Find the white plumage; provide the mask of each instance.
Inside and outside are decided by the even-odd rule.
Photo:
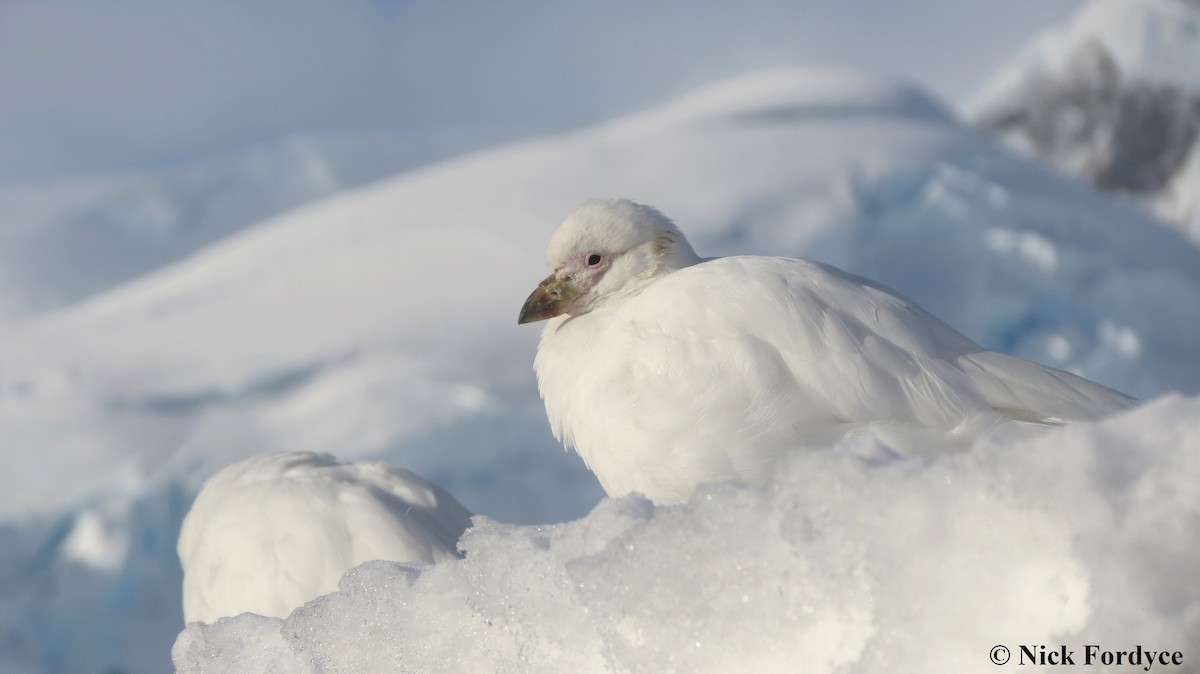
[[[245,612],[284,618],[295,608],[316,597],[334,591],[343,573],[363,562],[377,559],[432,563],[457,557],[457,540],[470,523],[470,513],[449,494],[412,473],[375,462],[340,464],[333,456],[307,453],[260,455],[225,468],[206,482],[182,525],[177,550],[184,570],[183,601],[185,620],[207,622]]]
[[[919,452],[927,445],[965,444],[982,432],[1001,427],[1049,425],[1102,416],[1133,404],[1128,396],[1068,373],[986,350],[887,287],[822,264],[798,259],[745,256],[700,260],[674,223],[651,207],[621,200],[587,202],[567,218],[551,239],[546,262],[553,273],[539,285],[522,309],[519,323],[547,319],[534,365],[554,436],[579,452],[611,496],[637,491],[662,504],[686,500],[699,484],[736,480],[765,483],[779,454],[792,448],[826,446],[852,433],[874,433],[902,452]]]

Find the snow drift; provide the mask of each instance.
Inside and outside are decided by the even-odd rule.
[[[338,591],[296,610],[285,620],[246,615],[184,630],[173,649],[179,672],[738,672],[991,672],[990,651],[995,645],[1067,645],[1081,654],[1085,643],[1111,650],[1181,651],[1189,667],[1200,636],[1200,527],[1200,398],[1169,397],[1107,421],[1054,431],[1015,445],[978,442],[970,451],[922,461],[901,459],[881,445],[845,443],[830,450],[794,454],[769,491],[723,486],[704,489],[685,506],[658,508],[636,497],[605,501],[583,520],[557,525],[525,528],[480,519],[461,541],[467,558],[426,567],[372,561],[346,574]]]

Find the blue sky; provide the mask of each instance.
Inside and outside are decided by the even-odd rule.
[[[749,0],[737,4],[710,0],[585,3],[534,2],[394,2],[339,0],[164,2],[160,0],[5,0],[0,5],[0,183],[35,182],[92,173],[187,163],[297,133],[458,133],[468,140],[508,137],[564,129],[647,107],[718,79],[766,67],[794,64],[839,65],[899,75],[921,82],[952,103],[964,99],[1031,34],[1066,17],[1081,0]]]

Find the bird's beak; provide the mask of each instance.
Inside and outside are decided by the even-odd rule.
[[[521,309],[518,319],[518,324],[522,324],[544,320],[557,316],[565,312],[567,304],[578,295],[578,291],[569,279],[558,279],[555,274],[551,275],[542,281],[528,298]]]

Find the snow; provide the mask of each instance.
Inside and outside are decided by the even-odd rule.
[[[1006,153],[911,86],[855,73],[783,69],[709,88],[664,107],[574,133],[520,143],[414,171],[259,222],[85,302],[0,324],[0,514],[0,597],[0,670],[162,672],[171,640],[183,626],[174,546],[180,522],[200,482],[227,464],[270,451],[334,452],[343,460],[381,459],[439,484],[472,511],[497,521],[522,524],[562,522],[588,513],[602,494],[593,477],[552,439],[530,369],[538,331],[514,324],[521,303],[540,276],[543,243],[563,216],[587,197],[623,196],[658,205],[684,227],[700,255],[760,254],[809,256],[892,286],[984,346],[1063,368],[1147,400],[1170,390],[1200,392],[1200,252],[1135,209]],[[820,567],[810,575],[834,594],[847,578],[840,569]],[[567,616],[544,627],[571,631]],[[538,547],[514,533],[513,546]],[[488,525],[478,532],[525,531]],[[562,528],[587,537],[586,524]]]
[[[563,524],[521,527],[481,518],[462,540],[465,558],[428,567],[373,561],[345,575],[337,592],[309,603],[283,620],[246,616],[186,628],[175,644],[173,658],[180,673],[261,671],[298,672],[610,672],[945,672],[990,671],[989,652],[997,644],[1066,644],[1081,655],[1083,644],[1184,652],[1185,664],[1200,636],[1200,489],[1195,488],[1200,456],[1200,398],[1171,396],[1105,421],[1060,429],[1014,444],[979,442],[966,453],[946,453],[927,460],[902,459],[879,444],[848,441],[827,451],[794,454],[770,489],[712,486],[681,506],[657,507],[636,496],[604,501],[585,518]]]

